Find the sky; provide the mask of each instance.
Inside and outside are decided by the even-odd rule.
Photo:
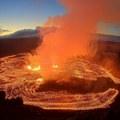
[[[62,15],[66,12],[66,9],[56,0],[0,0],[0,35],[2,35],[9,34],[18,30],[25,29],[35,29],[37,25],[38,26],[42,26],[45,21],[46,21],[49,16]],[[96,32],[106,34],[120,35],[120,28],[119,28],[114,25],[108,24],[101,22],[98,25],[98,31]]]
[[[63,6],[56,1],[58,0],[0,0],[0,28],[2,29],[9,30],[9,32],[18,31],[16,30],[25,29],[33,29],[37,26],[42,26],[42,24],[46,21],[49,16],[61,15],[65,13],[65,10]]]

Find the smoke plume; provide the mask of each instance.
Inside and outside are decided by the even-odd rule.
[[[73,56],[81,55],[85,55],[89,56],[93,54],[96,50],[97,49],[92,49],[91,50],[89,46],[92,40],[92,33],[96,33],[98,23],[101,21],[113,24],[120,25],[119,20],[120,22],[120,1],[118,0],[59,0],[60,4],[63,4],[67,11],[63,16],[61,16],[49,17],[49,18],[45,25],[50,26],[57,26],[58,28],[57,30],[44,36],[44,39],[42,45],[37,49],[37,53],[39,56],[39,62],[41,63],[46,62],[52,64],[60,64],[67,58]]]

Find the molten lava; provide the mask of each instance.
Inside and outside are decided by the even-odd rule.
[[[0,70],[0,90],[4,90],[6,93],[6,98],[11,98],[22,97],[23,99],[25,104],[35,105],[46,109],[64,109],[81,110],[85,110],[101,108],[105,108],[109,106],[114,100],[118,93],[118,90],[110,88],[106,91],[104,92],[94,93],[82,94],[78,93],[74,94],[70,93],[69,92],[64,90],[58,91],[37,91],[38,88],[42,87],[46,80],[43,76],[42,74],[42,70],[40,66],[37,67],[27,66],[27,70],[24,66],[26,66],[25,62],[26,56],[27,55],[19,56],[10,56],[2,58],[0,60],[1,65]],[[53,72],[53,73],[57,73],[57,82],[59,85],[59,79],[60,81],[63,77],[65,81],[66,80],[66,76],[68,77],[67,79],[74,76],[79,78],[80,77],[85,79],[83,80],[94,80],[102,76],[106,78],[110,77],[113,81],[117,83],[120,82],[119,78],[118,80],[117,78],[117,82],[115,78],[103,68],[101,66],[95,65],[86,60],[79,58],[73,58],[75,59],[68,60],[66,64],[65,63],[64,68],[57,72]],[[53,69],[58,69],[58,65],[54,65]],[[50,80],[49,75],[47,80],[49,81]],[[55,88],[55,85],[51,86]],[[79,79],[75,78],[77,79],[79,83]],[[36,71],[40,71],[41,72],[36,72]],[[56,74],[52,74],[55,75],[56,77]],[[46,71],[49,72],[51,71]]]
[[[28,70],[37,71],[41,70],[41,67],[40,66],[32,68],[34,67],[30,66],[27,66],[27,68]]]
[[[42,83],[44,80],[43,78],[39,78],[35,81],[40,82]]]
[[[58,65],[53,65],[52,67],[56,69],[58,68]]]

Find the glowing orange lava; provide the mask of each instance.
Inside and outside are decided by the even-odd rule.
[[[49,80],[57,80],[56,82],[61,85],[61,79],[63,78],[66,80],[68,79],[64,78],[67,76],[71,78],[72,77],[76,77],[76,79],[79,84],[79,79],[77,79],[77,78],[81,78],[85,80],[96,80],[101,77],[106,78],[111,78],[111,80],[113,80],[115,84],[120,84],[120,79],[114,77],[113,75],[103,68],[101,66],[93,64],[86,60],[79,58],[70,59],[65,66],[62,72],[61,73],[58,69],[58,65],[51,65],[50,68],[52,68],[52,73],[48,66],[45,70],[43,66],[42,70],[40,66],[34,67],[30,65],[28,65],[26,70],[26,64],[25,66],[24,61],[26,57],[25,55],[21,56],[13,55],[15,56],[8,56],[0,59],[1,64],[0,71],[1,75],[0,76],[0,90],[4,90],[6,93],[6,98],[11,99],[11,98],[22,97],[24,104],[34,105],[46,109],[59,109],[82,110],[86,110],[102,108],[106,108],[111,104],[113,103],[115,99],[119,92],[119,91],[113,88],[109,88],[109,89],[103,92],[93,93],[85,93],[87,94],[75,93],[73,94],[66,90],[60,90],[60,91],[55,88],[54,92],[52,89],[48,91],[44,91],[44,89],[42,89],[43,91],[39,90],[39,88],[42,88],[46,81]],[[47,87],[52,86],[51,88],[56,87],[53,83],[51,86],[51,82],[47,83]],[[57,69],[57,72],[53,72],[53,71]],[[73,84],[74,85],[72,80],[71,84]],[[23,63],[23,66],[20,65]],[[65,83],[63,82],[62,82],[63,85]],[[48,79],[45,78],[48,77]],[[42,74],[44,73],[45,75]],[[52,78],[54,79],[49,79]]]
[[[28,65],[27,68],[28,70],[37,71],[41,70],[41,67],[40,66],[36,67],[33,68],[32,66]]]
[[[58,65],[53,65],[52,67],[56,69],[58,68]]]
[[[39,82],[43,82],[45,80],[43,78],[39,78],[35,81]]]

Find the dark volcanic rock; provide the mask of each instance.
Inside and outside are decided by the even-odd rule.
[[[5,92],[4,91],[0,91],[0,105],[4,104],[5,100]]]
[[[20,103],[21,99],[20,98],[18,99],[17,97],[16,101],[12,99],[10,104],[12,105],[7,105],[5,101],[5,105],[0,105],[0,120],[119,120],[120,118],[120,95],[118,95],[115,100],[113,104],[108,108],[102,109],[81,111],[77,111],[57,110],[44,110],[40,108],[31,106],[24,105],[22,104],[16,104],[16,103],[17,99]],[[3,94],[3,92],[0,93]],[[14,102],[15,104],[13,104]]]
[[[0,106],[22,106],[23,105],[23,101],[22,98],[17,97],[15,100],[15,98],[9,99],[5,99],[5,92],[4,91],[0,91]]]
[[[120,86],[119,84],[115,84],[111,78],[106,78],[102,77],[100,78],[99,78],[95,81],[82,79],[76,78],[72,78],[68,81],[56,82],[58,81],[53,80],[49,80],[43,84],[41,85],[40,86],[36,91],[38,92],[41,91],[58,91],[65,90],[71,93],[79,93],[83,94],[85,93],[89,93],[93,92],[91,93],[103,92],[109,89],[110,88],[114,88],[118,90],[120,90]]]
[[[26,37],[22,38],[8,38],[4,39],[0,38],[0,57],[8,56],[10,55],[14,55],[16,54],[29,52],[37,48],[40,43],[42,39],[41,37],[41,39],[38,37]]]

